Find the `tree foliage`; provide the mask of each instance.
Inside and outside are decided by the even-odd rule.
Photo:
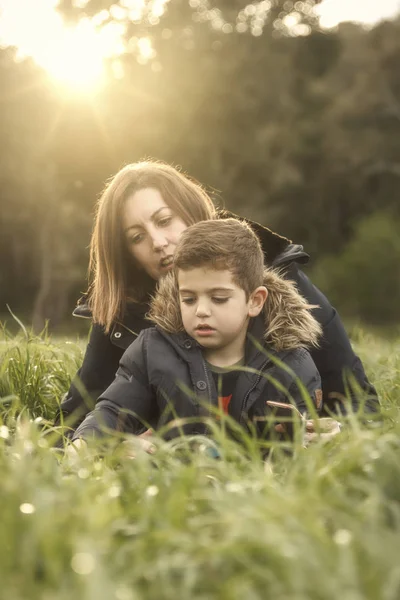
[[[151,156],[180,166],[207,186],[218,201],[234,211],[264,223],[305,246],[316,261],[350,247],[359,221],[382,210],[399,219],[400,163],[400,20],[383,23],[368,31],[348,23],[329,33],[319,30],[311,9],[315,2],[211,2],[170,0],[158,20],[126,20],[126,52],[118,58],[118,78],[113,62],[109,64],[109,81],[95,97],[85,100],[58,89],[32,61],[18,62],[12,49],[0,50],[1,109],[0,114],[2,217],[0,224],[1,274],[1,305],[8,303],[17,311],[36,311],[37,327],[48,317],[54,322],[64,317],[85,285],[87,254],[94,204],[107,178],[126,163]],[[61,2],[60,9],[70,21],[108,10],[111,19],[116,3],[94,0],[85,3]],[[155,54],[145,65],[138,55],[135,40],[150,35]],[[261,8],[270,6],[261,25],[255,24]],[[293,31],[294,23],[307,29]],[[156,3],[143,3],[149,10]],[[372,318],[370,309],[363,316]]]
[[[356,316],[362,320],[379,325],[398,322],[400,299],[400,238],[398,234],[400,227],[400,219],[390,214],[378,211],[359,221],[355,228],[354,235],[339,255],[328,255],[320,261],[314,273],[316,281],[325,289],[332,301],[339,304],[346,314]]]

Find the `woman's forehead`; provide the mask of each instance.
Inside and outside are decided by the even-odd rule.
[[[153,219],[164,209],[169,209],[168,205],[161,194],[160,191],[154,188],[145,188],[139,190],[128,196],[124,206],[123,213],[124,226],[127,228],[136,225],[140,225]]]

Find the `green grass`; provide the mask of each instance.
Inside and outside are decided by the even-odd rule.
[[[356,345],[382,398],[383,419],[362,427],[354,417],[334,442],[307,447],[294,446],[292,458],[274,449],[273,471],[264,468],[256,443],[248,438],[246,450],[227,440],[222,441],[223,460],[213,459],[207,451],[210,442],[205,439],[162,444],[154,456],[139,454],[136,460],[123,459],[120,448],[111,448],[104,459],[90,451],[73,465],[49,447],[49,434],[42,424],[51,419],[57,404],[82,358],[82,345],[21,334],[18,338],[3,335],[0,341],[0,394],[2,398],[0,426],[0,576],[2,597],[12,600],[65,600],[74,597],[80,600],[198,599],[248,600],[270,598],[277,600],[398,600],[400,594],[400,428],[398,414],[400,403],[400,339],[389,342],[359,330],[354,333]]]

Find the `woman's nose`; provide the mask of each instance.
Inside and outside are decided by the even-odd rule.
[[[163,232],[154,232],[151,237],[152,237],[152,241],[154,250],[158,251],[164,248],[168,245],[168,241],[165,236],[161,233]]]

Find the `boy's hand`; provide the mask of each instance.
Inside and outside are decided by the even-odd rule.
[[[327,441],[331,439],[341,432],[341,424],[336,420],[330,417],[306,420],[305,418],[295,406],[279,402],[271,401],[267,401],[267,404],[272,408],[279,409],[281,412],[291,414],[299,418],[305,427],[305,432],[303,441],[304,447],[314,442],[321,441]],[[279,423],[275,426],[275,430],[279,433],[286,433],[287,429],[284,423]]]
[[[277,433],[289,435],[289,437],[293,437],[294,433],[293,426],[293,422],[296,418],[299,424],[303,424],[304,426],[305,419],[301,412],[293,404],[275,401],[267,401],[266,403],[274,412],[275,417],[278,421],[280,417],[284,420],[276,424],[274,428]]]
[[[122,444],[124,448],[124,454],[127,458],[131,459],[135,459],[140,451],[144,451],[149,454],[154,454],[156,451],[156,446],[152,443],[150,439],[153,433],[150,429],[138,436],[131,436],[130,439],[124,441]]]
[[[306,420],[306,429],[304,437],[304,445],[307,446],[312,443],[320,440],[323,441],[327,441],[331,439],[341,432],[341,424],[336,420],[329,417],[312,420]]]

